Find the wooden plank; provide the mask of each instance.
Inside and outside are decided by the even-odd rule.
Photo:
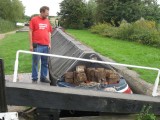
[[[136,120],[136,115],[108,115],[104,116],[90,116],[76,117],[70,117],[62,118],[59,120]]]
[[[5,89],[5,82],[4,69],[4,64],[2,59],[0,59],[0,112],[7,112],[7,106],[6,102]]]
[[[151,105],[152,107],[151,111],[156,114],[160,114],[160,99],[159,97],[155,97],[140,95],[132,94],[124,94],[109,92],[104,92],[88,90],[65,88],[50,86],[32,84],[18,83],[6,83],[6,90],[7,104],[10,105],[27,106],[31,106],[43,108],[61,109],[68,110],[90,111],[108,112],[115,113],[139,113],[142,109],[144,105],[149,106],[147,105]]]

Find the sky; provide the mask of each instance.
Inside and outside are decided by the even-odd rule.
[[[64,0],[21,0],[19,1],[23,1],[22,2],[25,7],[25,15],[30,16],[34,14],[39,14],[39,11],[40,7],[44,6],[44,5],[49,7],[50,9],[49,13],[50,11],[50,16],[57,16],[57,15],[56,13],[60,11],[59,3],[60,3]],[[160,0],[158,0],[159,5],[160,4]]]
[[[39,14],[39,11],[40,7],[44,6],[48,6],[50,8],[49,12],[51,17],[52,16],[57,16],[57,15],[56,13],[60,11],[59,3],[63,1],[64,0],[19,0],[23,2],[22,3],[25,7],[25,15],[30,16],[34,14]]]

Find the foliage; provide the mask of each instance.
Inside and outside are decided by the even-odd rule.
[[[97,5],[95,0],[88,0],[90,1],[86,2],[86,14],[84,20],[84,27],[87,28],[92,27],[90,26],[94,25],[94,22],[95,24],[97,20],[96,17],[96,11]]]
[[[2,19],[3,17],[3,19],[16,22],[18,20],[23,18],[24,16],[24,7],[21,1],[19,0],[0,0],[0,15]]]
[[[159,47],[160,45],[160,32],[157,28],[156,26],[156,22],[152,21],[144,20],[142,17],[141,19],[136,21],[137,22],[129,23],[124,20],[121,22],[119,27],[115,27],[110,25],[107,23],[98,24],[90,28],[92,33],[96,33],[104,36],[116,38],[125,40],[134,41],[139,43],[156,47]]]
[[[138,42],[144,44],[148,45],[157,46],[157,48],[160,44],[160,39],[159,41],[160,33],[157,29],[156,27],[156,23],[154,21],[150,21],[142,19],[139,20],[133,23],[129,24],[128,23],[122,24],[120,26],[118,32],[119,33],[117,38],[125,39]]]
[[[158,5],[156,0],[121,0],[97,0],[97,17],[99,22],[104,23],[102,22],[114,23],[114,25],[119,26],[121,21],[124,19],[128,22],[130,23],[135,21],[141,18],[142,17],[148,20],[156,20],[156,21],[160,20],[160,10],[159,5]]]
[[[138,115],[136,120],[156,120],[156,116],[153,114],[149,113],[149,110],[153,107],[150,106],[146,107],[148,106],[144,106],[140,114]]]
[[[126,20],[129,24],[138,20],[142,17],[146,19],[147,20],[156,21],[157,24],[160,20],[160,8],[158,4],[157,5],[157,0],[90,0],[86,3],[85,0],[75,0],[77,1],[71,0],[65,0],[60,3],[60,9],[61,9],[60,13],[57,14],[61,16],[61,25],[62,25],[67,28],[82,28],[85,26],[87,29],[96,23],[109,23],[114,26],[119,27],[122,20]]]
[[[14,30],[16,29],[16,27],[15,23],[5,20],[0,18],[0,33],[2,33]]]
[[[110,37],[116,36],[115,35],[117,28],[112,26],[111,24],[107,23],[101,23],[103,24],[99,23],[96,25],[91,27],[90,31],[93,33],[99,34],[103,36]]]
[[[120,25],[117,29],[117,31],[115,37],[116,38],[120,38],[121,39],[128,40],[129,38],[133,33],[133,28],[132,24],[131,24],[124,20],[123,19]]]
[[[26,16],[25,14],[24,19],[25,21],[24,22],[28,21],[26,22],[30,21],[31,17],[30,16]]]
[[[109,23],[112,25],[117,27],[120,26],[121,20],[126,20],[129,24],[138,20],[142,17],[147,20],[156,21],[157,24],[160,20],[160,8],[157,2],[157,0],[90,0],[86,3],[85,0],[75,0],[77,1],[71,0],[65,0],[61,2],[60,7],[61,11],[57,14],[61,16],[61,25],[62,25],[67,28],[83,28],[84,25],[87,28],[89,28],[96,23]]]
[[[102,34],[100,33],[104,32],[104,29],[108,29],[106,28],[111,27],[111,25],[106,23],[101,23],[103,24],[99,23],[96,25],[91,27],[91,29],[90,29],[92,33]]]
[[[140,18],[141,17],[140,6],[141,0],[133,0],[135,1],[131,0],[132,1],[124,0],[111,0],[113,1],[107,0],[97,0],[98,7],[97,8],[97,17],[99,18],[99,22],[107,22],[112,24],[112,21],[114,21],[114,24],[117,26],[119,26],[119,22],[123,20],[124,19],[128,21],[129,22],[135,21],[136,20]]]
[[[156,23],[153,21],[149,21],[142,19],[139,20],[132,24],[133,28],[133,32],[131,36],[130,35],[128,39],[131,40],[136,41],[143,44],[157,46],[157,48],[160,44],[160,41],[159,36],[160,38],[160,33],[157,29],[156,27]]]
[[[60,13],[57,14],[61,16],[61,25],[66,28],[69,28],[80,29],[84,27],[83,22],[84,22],[85,14],[86,10],[85,11],[85,7],[86,9],[84,1],[82,0],[63,0],[60,4]]]
[[[160,19],[160,8],[158,2],[157,4],[157,0],[145,0],[141,2],[143,3],[142,4],[143,8],[141,9],[143,14],[142,13],[142,17],[146,19],[147,20],[156,21],[158,23]]]

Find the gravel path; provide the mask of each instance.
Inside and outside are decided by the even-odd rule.
[[[29,31],[29,27],[28,26],[24,26],[24,27],[16,31],[13,31],[5,33],[0,34],[0,40],[4,38],[5,38],[5,36],[9,34],[13,34],[17,32],[28,32]]]

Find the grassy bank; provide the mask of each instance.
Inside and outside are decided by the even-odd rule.
[[[145,45],[141,45],[137,43],[131,42],[115,39],[103,37],[99,35],[95,34],[91,34],[89,31],[85,30],[65,30],[68,32],[76,38],[88,46],[92,47],[96,52],[98,52],[103,55],[111,58],[116,61],[120,63],[136,65],[143,66],[154,67],[159,68],[160,62],[160,49],[146,46]],[[154,83],[157,73],[158,72],[147,70],[137,69],[133,69],[135,70],[139,73],[141,78],[146,80],[147,82]],[[131,67],[130,69],[132,69]]]
[[[5,20],[0,18],[0,33],[3,33],[15,30],[17,29],[16,24],[13,22]]]
[[[29,45],[28,34],[27,32],[23,32],[21,33],[11,34],[6,36],[5,38],[0,40],[0,58],[4,59],[5,65],[5,73],[8,74],[13,74],[15,58],[16,56],[16,51],[19,50],[29,50]],[[32,56],[28,55],[21,54],[20,57],[19,61],[20,61],[19,67],[19,71],[22,72],[31,72],[31,57]]]

